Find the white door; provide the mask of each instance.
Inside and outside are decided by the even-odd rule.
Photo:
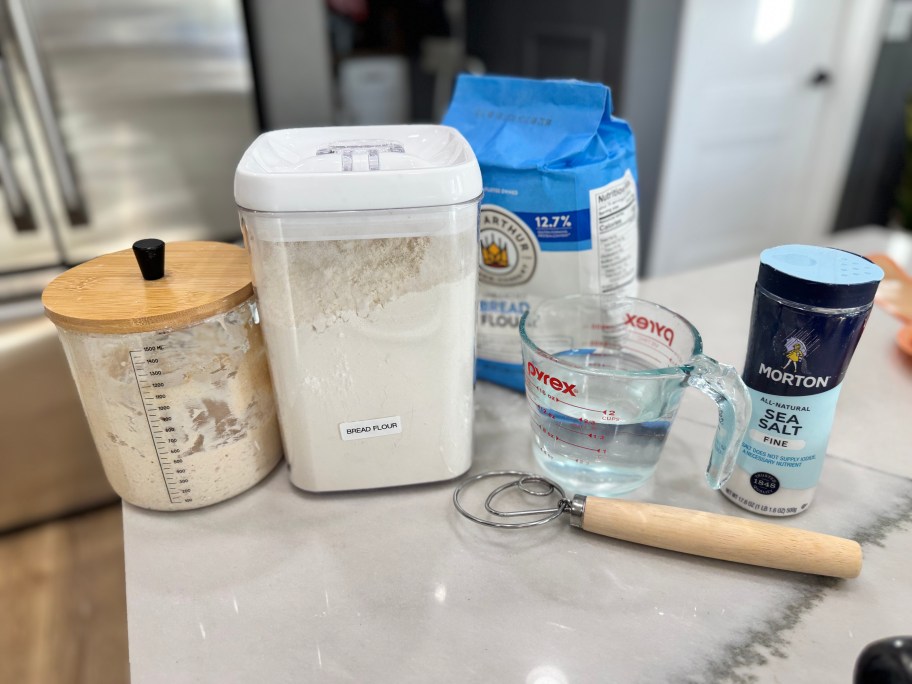
[[[687,0],[681,33],[669,129],[649,262],[651,275],[661,275],[756,253],[775,244],[819,241],[829,230],[879,42],[879,20],[883,2],[874,0]]]

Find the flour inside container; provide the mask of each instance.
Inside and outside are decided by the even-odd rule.
[[[477,242],[473,215],[468,215],[462,230],[443,234],[371,239],[285,242],[251,241],[256,282],[278,400],[282,429],[293,482],[308,490],[346,489],[446,479],[464,473],[470,461]],[[370,424],[352,440],[344,437],[348,424]]]

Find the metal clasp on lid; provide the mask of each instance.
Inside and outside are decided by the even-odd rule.
[[[352,140],[333,143],[317,150],[317,155],[341,154],[342,171],[349,172],[354,170],[354,155],[362,155],[367,154],[369,171],[376,171],[380,169],[380,152],[405,154],[405,149],[401,144],[395,141],[375,140]]]

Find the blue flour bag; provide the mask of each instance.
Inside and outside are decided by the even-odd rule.
[[[570,81],[463,75],[458,79],[452,101],[443,123],[459,130],[471,144],[481,166],[485,196],[481,207],[477,347],[477,376],[522,391],[524,384],[518,327],[521,314],[543,298],[579,293],[612,293],[634,295],[637,287],[638,215],[634,137],[628,123],[613,117],[610,90],[604,85]]]

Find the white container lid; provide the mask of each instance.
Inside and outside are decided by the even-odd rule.
[[[483,193],[479,165],[469,144],[458,131],[450,127],[431,125],[399,125],[394,126],[334,127],[278,130],[261,134],[245,152],[236,170],[234,187],[236,204],[241,208],[264,212],[338,211],[429,207],[457,204],[477,198]]]

